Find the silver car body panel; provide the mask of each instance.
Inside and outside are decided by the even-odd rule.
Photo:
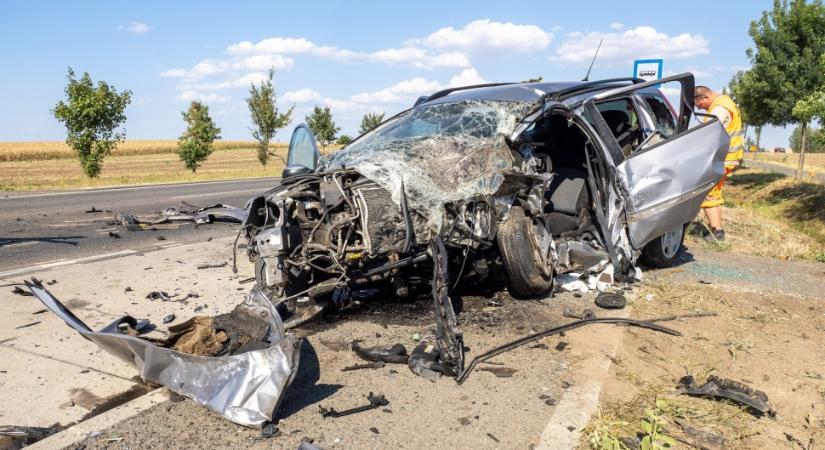
[[[239,425],[258,428],[271,419],[297,370],[299,353],[298,346],[299,340],[290,334],[286,334],[281,318],[266,297],[255,288],[241,305],[250,312],[269,321],[269,348],[234,355],[217,357],[199,356],[182,353],[156,345],[148,340],[126,334],[118,330],[120,324],[134,322],[133,318],[126,316],[99,331],[93,331],[38,282],[26,282],[29,289],[44,305],[82,335],[116,357],[137,368],[141,379],[160,384],[179,394],[189,398]]]
[[[694,218],[707,194],[724,174],[724,162],[730,139],[717,119],[687,131],[680,135],[634,154],[617,166],[619,180],[626,194],[626,218],[633,247],[640,248],[653,239],[690,221]]]

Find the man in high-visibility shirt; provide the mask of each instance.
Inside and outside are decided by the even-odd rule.
[[[717,117],[727,133],[730,137],[730,144],[725,163],[725,173],[721,179],[708,194],[701,206],[706,215],[711,233],[708,238],[724,241],[725,233],[722,224],[722,206],[724,202],[722,194],[722,187],[728,175],[738,166],[744,155],[744,135],[740,112],[737,106],[729,96],[715,92],[706,86],[696,86],[694,94],[696,107],[704,110]]]

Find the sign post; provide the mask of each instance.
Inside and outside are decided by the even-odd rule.
[[[662,78],[663,70],[663,59],[645,59],[641,60],[634,60],[633,77],[649,81],[660,79]]]

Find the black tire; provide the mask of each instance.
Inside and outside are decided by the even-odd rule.
[[[665,268],[672,267],[684,249],[683,243],[687,225],[684,225],[674,230],[656,238],[647,244],[642,251],[642,259],[645,264],[655,268]],[[678,231],[681,235],[672,235]],[[678,241],[678,247],[674,244]]]
[[[553,280],[552,265],[548,266],[544,264],[540,256],[532,219],[526,216],[521,207],[513,206],[507,221],[498,228],[497,239],[502,261],[508,277],[508,290],[513,297],[528,298],[546,295],[553,288]]]

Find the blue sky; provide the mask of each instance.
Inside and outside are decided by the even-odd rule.
[[[416,97],[450,86],[488,81],[518,81],[540,76],[547,80],[580,80],[601,37],[605,42],[590,79],[631,75],[634,58],[663,57],[665,74],[693,70],[698,82],[720,90],[737,70],[749,67],[744,51],[753,44],[746,32],[750,21],[771,5],[770,0],[719,2],[598,2],[594,1],[515,3],[475,1],[465,3],[440,1],[390,2],[301,2],[119,1],[37,2],[0,0],[0,49],[4,63],[0,75],[0,141],[63,140],[64,128],[49,112],[63,94],[67,66],[133,92],[133,101],[127,110],[127,139],[175,139],[183,130],[180,112],[195,98],[206,102],[225,139],[249,139],[249,115],[244,101],[250,81],[259,81],[269,67],[276,67],[276,89],[281,107],[296,106],[292,124],[277,137],[283,141],[314,105],[329,105],[343,133],[354,135],[363,114],[370,111],[392,114],[410,106]],[[763,146],[787,146],[788,130],[772,129],[763,133]]]

